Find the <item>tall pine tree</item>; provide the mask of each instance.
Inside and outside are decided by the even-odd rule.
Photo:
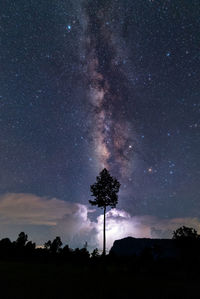
[[[94,200],[89,200],[90,205],[96,205],[104,210],[104,214],[103,233],[103,255],[107,254],[106,253],[106,232],[105,234],[106,219],[105,214],[106,216],[106,209],[109,205],[111,208],[115,208],[117,203],[118,203],[118,195],[117,193],[119,192],[120,184],[117,180],[117,179],[112,177],[106,168],[104,168],[100,173],[98,177],[97,175],[96,182],[92,185],[90,186],[90,190],[93,196],[95,197]]]

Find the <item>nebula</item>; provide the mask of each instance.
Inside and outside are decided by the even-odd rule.
[[[91,106],[91,112],[94,124],[91,130],[91,134],[94,145],[95,154],[99,165],[102,169],[105,167],[119,178],[127,178],[130,174],[130,160],[133,155],[134,145],[130,135],[132,129],[125,116],[125,105],[127,92],[126,89],[126,80],[121,69],[120,62],[117,52],[117,46],[115,42],[113,34],[108,21],[109,2],[104,1],[103,5],[98,3],[89,1],[88,5],[85,8],[87,21],[85,30],[87,70],[87,78],[88,96]]]

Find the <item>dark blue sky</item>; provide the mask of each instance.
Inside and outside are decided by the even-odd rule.
[[[4,0],[0,9],[0,35],[1,39],[0,60],[0,193],[30,193],[39,196],[55,197],[62,200],[81,203],[87,205],[90,198],[89,188],[102,168],[106,165],[114,176],[122,183],[119,207],[135,215],[151,215],[162,218],[183,217],[200,217],[199,201],[200,149],[200,17],[200,4],[198,0],[131,1],[90,1]],[[102,91],[104,96],[101,104],[92,103],[94,94]],[[99,149],[106,151],[109,157],[105,162]],[[96,99],[101,99],[101,92]]]

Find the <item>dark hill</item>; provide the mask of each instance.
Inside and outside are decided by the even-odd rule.
[[[128,237],[123,239],[117,240],[115,241],[110,251],[110,253],[115,255],[118,256],[124,256],[141,255],[146,249],[150,249],[154,257],[161,257],[165,258],[169,257],[174,258],[178,256],[178,250],[176,246],[175,241],[171,239],[159,239],[139,238]]]

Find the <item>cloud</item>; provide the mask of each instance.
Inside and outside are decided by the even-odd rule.
[[[25,232],[38,243],[42,244],[49,239],[53,239],[57,235],[61,236],[64,242],[69,244],[74,247],[77,246],[83,246],[84,242],[90,237],[88,233],[95,235],[95,226],[88,218],[88,208],[81,204],[64,201],[54,198],[41,197],[31,194],[22,194],[10,193],[0,196],[0,237],[8,236],[15,239],[21,229]]]
[[[200,232],[200,219],[196,218],[181,218],[163,219],[153,216],[146,215],[142,216],[132,216],[127,212],[123,210],[112,209],[106,214],[107,230],[107,247],[109,250],[115,240],[130,236],[137,238],[172,238],[173,231],[183,225],[195,228],[199,234]],[[99,216],[97,220],[98,220],[98,228],[100,229],[103,224],[103,216]],[[100,244],[101,236],[101,231],[98,231],[98,241]]]
[[[54,198],[41,197],[31,194],[22,194],[9,193],[4,195],[0,196],[0,238],[7,237],[15,239],[20,231],[24,231],[29,235],[29,239],[35,241],[38,245],[42,245],[47,240],[60,236],[64,244],[68,244],[73,248],[78,247],[82,247],[87,240],[90,249],[97,247],[101,250],[102,244],[103,215],[98,216],[93,222],[88,215],[92,212],[86,205],[64,201]],[[197,218],[183,218],[161,219],[157,217],[148,215],[140,216],[133,216],[124,210],[112,209],[106,213],[106,222],[107,250],[109,250],[115,240],[130,236],[138,238],[146,237],[147,238],[171,238],[174,230],[183,225],[195,228],[200,234],[200,220]]]
[[[17,194],[13,193],[9,193],[0,197],[0,220],[6,223],[12,221],[13,224],[24,223],[24,224],[43,225],[48,225],[53,226],[57,225],[57,221],[63,218],[64,215],[68,215],[75,214],[82,206],[78,204],[74,204],[54,198],[40,197],[30,194],[25,194],[21,193]]]

